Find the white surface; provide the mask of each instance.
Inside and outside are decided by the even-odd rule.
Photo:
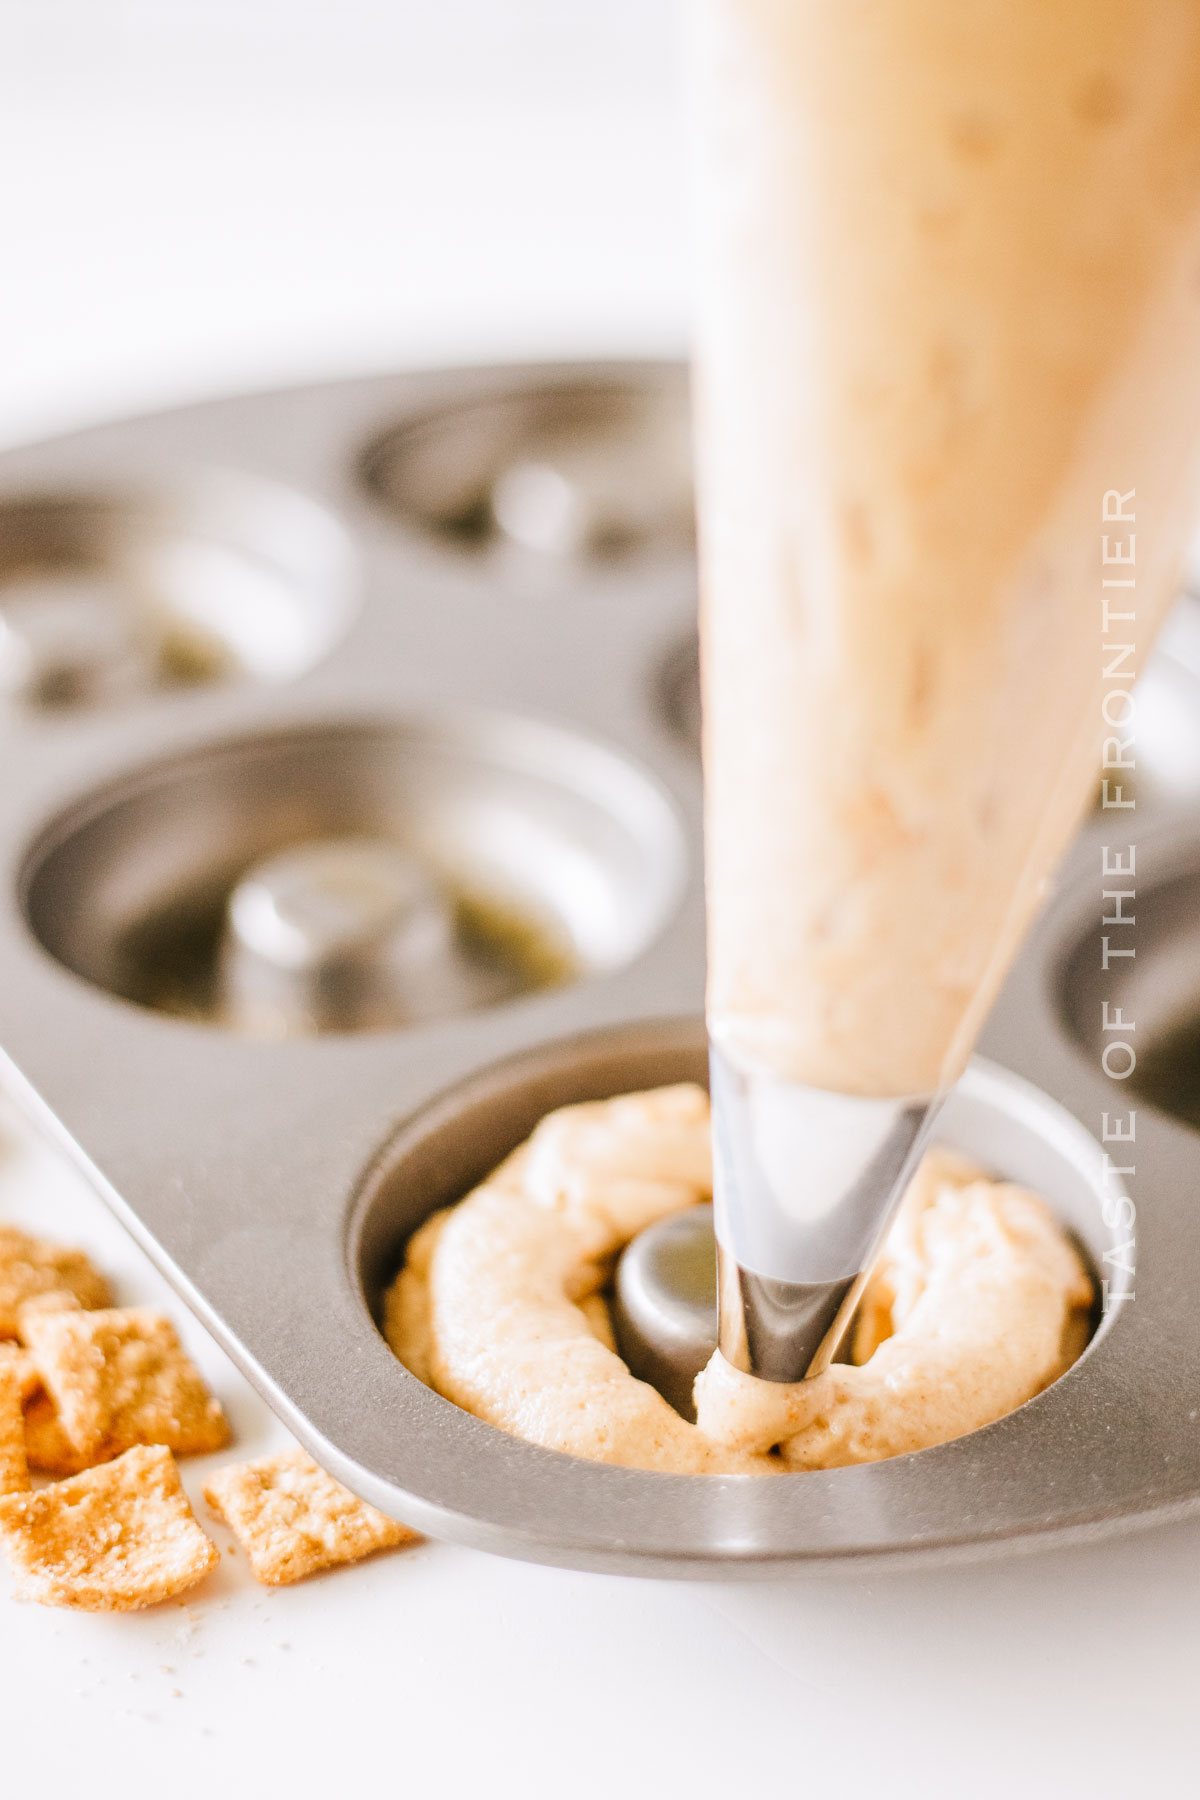
[[[0,0],[0,445],[103,416],[212,392],[440,358],[681,347],[687,320],[683,172],[670,0],[234,0]]]
[[[611,1800],[613,1793],[725,1796],[761,1780],[786,1793],[991,1800],[1012,1794],[1068,1800],[1148,1793],[1194,1766],[1193,1704],[1200,1639],[1200,1523],[1077,1551],[946,1573],[802,1583],[693,1585],[611,1579],[530,1567],[431,1543],[278,1591],[256,1588],[239,1552],[188,1599],[139,1615],[105,1618],[0,1603],[0,1740],[5,1792],[127,1796],[165,1779],[177,1800],[210,1795],[223,1780],[237,1793],[308,1794],[366,1786],[402,1794]],[[121,1302],[166,1304],[235,1423],[237,1455],[255,1455],[286,1440],[281,1428],[174,1298],[75,1171],[9,1113],[0,1111],[0,1216],[85,1245],[117,1282]],[[197,1513],[224,1549],[232,1539],[207,1513],[199,1491],[210,1458],[181,1464]]]
[[[193,1604],[110,1621],[0,1604],[0,1762],[4,1794],[286,1794],[366,1790],[436,1796],[728,1795],[749,1791],[984,1800],[1011,1794],[1069,1800],[1186,1789],[1196,1758],[1191,1723],[1200,1635],[1200,1524],[1080,1551],[953,1573],[806,1585],[690,1587],[566,1575],[432,1545],[275,1593],[253,1588],[241,1557],[229,1558]],[[678,346],[687,318],[679,139],[667,0],[174,0],[0,0],[0,442],[228,387],[435,358]],[[164,1298],[159,1280],[69,1168],[10,1135],[0,1166],[0,1213],[87,1243],[130,1301]],[[194,1328],[190,1343],[233,1414],[240,1453],[254,1454],[281,1436],[261,1404]],[[189,1463],[184,1478],[197,1499],[204,1463]]]

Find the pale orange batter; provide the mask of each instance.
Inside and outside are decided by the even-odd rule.
[[[388,1295],[385,1329],[393,1349],[415,1374],[466,1410],[531,1442],[595,1460],[680,1473],[762,1473],[864,1462],[927,1447],[981,1426],[1020,1405],[1062,1373],[1083,1346],[1093,1289],[1078,1256],[1042,1201],[943,1152],[931,1153],[910,1190],[865,1298],[854,1349],[859,1366],[836,1366],[810,1382],[782,1386],[739,1374],[717,1354],[697,1382],[698,1424],[687,1423],[654,1389],[632,1375],[614,1349],[602,1295],[616,1252],[646,1224],[708,1198],[712,1187],[708,1099],[697,1086],[679,1086],[562,1109],[547,1116],[528,1140],[461,1204],[438,1214],[411,1240],[406,1263]]]

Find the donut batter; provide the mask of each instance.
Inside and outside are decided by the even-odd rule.
[[[709,950],[708,1031],[734,1061],[804,1085],[867,1097],[932,1095],[956,1080],[1057,861],[1103,776],[1118,780],[1101,637],[1132,645],[1125,668],[1137,668],[1175,595],[1200,493],[1200,9],[1184,0],[1017,0],[965,6],[925,0],[695,0],[685,9],[695,69],[697,264],[696,410]]]
[[[942,1149],[929,1153],[910,1188],[863,1300],[852,1344],[853,1362],[796,1385],[768,1383],[737,1372],[717,1352],[696,1383],[697,1425],[688,1424],[651,1386],[636,1379],[616,1353],[603,1294],[616,1255],[644,1226],[711,1197],[710,1109],[703,1089],[687,1084],[558,1109],[460,1205],[436,1213],[411,1239],[404,1266],[386,1297],[385,1333],[394,1351],[417,1377],[474,1415],[539,1445],[597,1461],[678,1473],[754,1473],[842,1466],[920,1450],[990,1423],[1034,1396],[1067,1369],[1086,1344],[1093,1288],[1082,1261],[1043,1201]]]

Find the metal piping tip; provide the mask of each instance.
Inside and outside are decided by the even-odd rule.
[[[736,1063],[725,1051],[710,1043],[714,1149],[714,1213],[718,1252],[718,1329],[721,1354],[738,1369],[775,1382],[791,1382],[821,1374],[835,1358],[898,1205],[927,1141],[943,1096],[871,1099],[814,1089]]]

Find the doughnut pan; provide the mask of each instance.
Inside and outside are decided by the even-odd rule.
[[[1136,810],[1087,824],[997,1006],[945,1134],[1007,1175],[1041,1184],[1110,1282],[1110,1305],[1090,1348],[1066,1377],[1014,1414],[955,1443],[866,1467],[769,1479],[666,1476],[584,1463],[508,1438],[425,1389],[390,1354],[373,1321],[407,1232],[519,1142],[547,1106],[704,1073],[700,775],[694,740],[694,572],[673,482],[651,477],[683,405],[682,372],[671,365],[607,364],[419,373],[239,398],[90,430],[0,457],[0,589],[45,566],[128,566],[184,548],[193,586],[237,566],[225,614],[237,625],[266,569],[279,641],[245,645],[235,678],[144,688],[68,708],[0,703],[0,1035],[8,1083],[86,1168],[97,1189],[276,1411],[325,1466],[379,1507],[428,1532],[527,1560],[645,1575],[722,1577],[1000,1554],[1200,1510],[1200,1337],[1191,1317],[1200,1282],[1200,1136],[1103,1071],[1102,999],[1137,1021],[1137,1051],[1200,1003],[1200,818],[1148,776]],[[571,978],[422,1026],[264,1041],[131,999],[126,924],[156,897],[230,878],[259,852],[316,830],[408,830],[421,830],[539,890],[579,952]],[[1102,888],[1136,884],[1136,957],[1100,973]],[[566,517],[554,464],[563,443],[601,493],[600,524]],[[1125,1116],[1137,1106],[1133,1175],[1104,1174],[1100,1116]],[[518,466],[519,532],[502,540],[489,511],[496,470]],[[1138,838],[1137,883],[1101,878],[1101,845],[1129,843],[1131,818]],[[631,497],[604,460],[636,471]]]

